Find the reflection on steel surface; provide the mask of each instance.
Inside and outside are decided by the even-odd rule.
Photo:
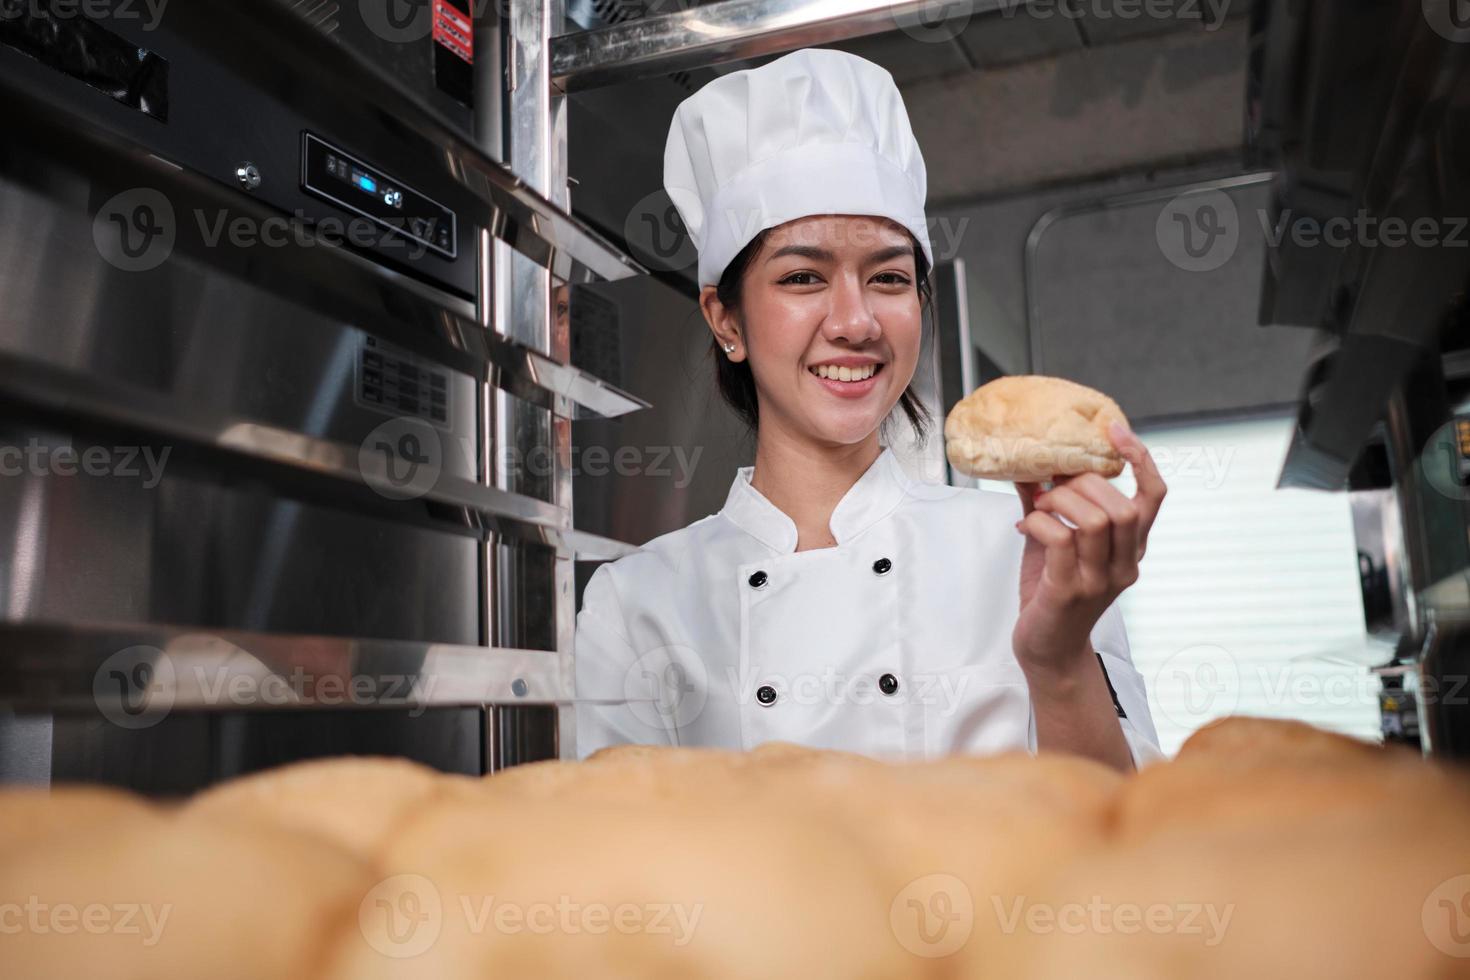
[[[0,352],[0,402],[49,418],[125,431],[148,442],[162,442],[180,453],[223,454],[230,462],[268,464],[282,478],[318,476],[366,490],[394,483],[391,467],[406,462],[388,453],[361,452],[361,448],[257,423],[196,414],[187,419],[172,411],[167,398],[133,387],[49,367]],[[567,528],[563,510],[549,503],[477,483],[446,471],[438,461],[413,497],[425,504],[431,520],[471,530],[501,533],[575,554],[584,559],[610,559],[634,552],[637,547]],[[399,507],[404,520],[412,513]]]
[[[723,0],[673,13],[633,20],[604,28],[561,35],[553,40],[550,72],[555,84],[573,90],[745,59],[872,34],[904,29],[920,40],[933,38],[937,28],[925,21],[926,16],[950,11],[968,18],[1002,8],[1016,0],[976,0],[950,5],[919,0]]]
[[[199,630],[162,626],[73,626],[42,624],[0,624],[0,707],[21,711],[98,712],[123,727],[144,728],[174,710],[247,711],[298,708],[407,708],[493,704],[574,704],[570,655],[543,651],[351,638]],[[625,704],[620,700],[582,699],[582,703]]]

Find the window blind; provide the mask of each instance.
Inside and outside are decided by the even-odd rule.
[[[1388,658],[1366,638],[1350,509],[1346,493],[1274,489],[1294,421],[1288,415],[1138,429],[1170,489],[1151,534],[1139,581],[1120,598],[1134,662],[1144,677],[1163,751],[1172,755],[1192,731],[1214,719],[1233,714],[1296,719],[1333,731],[1379,741],[1378,681],[1367,668]],[[1130,496],[1135,490],[1131,467],[1113,483]],[[990,488],[1014,491],[1007,484],[984,484]]]

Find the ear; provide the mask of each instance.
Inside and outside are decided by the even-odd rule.
[[[699,298],[700,309],[717,342],[722,348],[733,343],[737,348],[728,355],[733,359],[738,359],[744,356],[744,340],[741,334],[741,326],[735,311],[727,307],[719,300],[717,287],[713,285],[706,285],[701,290]]]

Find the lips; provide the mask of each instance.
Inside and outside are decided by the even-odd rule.
[[[881,363],[876,366],[873,375],[861,381],[844,381],[828,378],[821,378],[810,369],[806,372],[813,381],[835,396],[846,398],[860,398],[875,389],[877,381],[886,365]]]

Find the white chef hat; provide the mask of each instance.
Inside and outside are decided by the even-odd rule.
[[[698,250],[698,285],[716,284],[730,261],[761,231],[801,217],[819,214],[870,215],[891,219],[911,231],[933,264],[924,211],[927,189],[926,168],[899,92],[889,72],[871,61],[836,49],[800,49],[757,68],[734,72],[712,80],[678,106],[671,124],[664,157],[664,184]]]

